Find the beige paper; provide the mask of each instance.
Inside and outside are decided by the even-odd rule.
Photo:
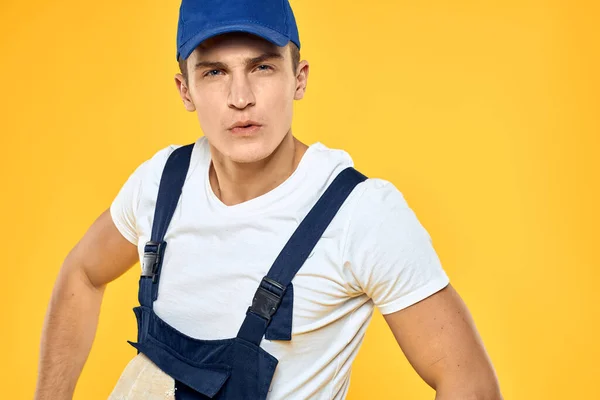
[[[168,375],[161,370],[149,359],[144,354],[140,353],[129,362],[121,375],[108,399],[109,400],[174,400],[174,380]]]

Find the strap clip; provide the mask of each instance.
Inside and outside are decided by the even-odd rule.
[[[259,286],[254,296],[252,304],[248,309],[248,312],[251,312],[267,320],[268,324],[280,305],[284,296],[286,289],[282,284],[266,277],[264,277]]]
[[[161,263],[164,250],[166,242],[162,242],[148,241],[145,245],[144,249],[144,253],[142,261],[142,276],[152,277],[152,282],[156,284],[157,274],[158,270]]]

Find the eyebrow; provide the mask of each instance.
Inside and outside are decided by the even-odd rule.
[[[243,61],[245,66],[258,64],[265,61],[273,59],[283,59],[283,57],[280,53],[276,52],[267,52],[253,58],[248,58]],[[203,68],[220,69],[227,69],[227,64],[220,62],[204,61],[200,61],[195,64],[195,69]]]

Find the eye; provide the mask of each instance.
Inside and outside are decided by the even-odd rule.
[[[221,73],[221,71],[216,69],[212,69],[214,70],[210,70],[204,73],[203,76],[208,77],[216,76],[217,74]]]
[[[257,65],[257,70],[264,71],[274,70],[273,69],[272,67],[268,65],[263,64],[258,66]]]

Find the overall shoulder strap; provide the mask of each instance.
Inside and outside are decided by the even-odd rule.
[[[364,181],[366,177],[353,168],[347,168],[338,175],[300,224],[278,256],[265,278],[285,287],[289,284],[300,269],[339,210],[356,185]]]
[[[284,247],[268,272],[261,282],[237,336],[259,345],[269,324],[273,319],[274,332],[270,335],[267,331],[267,338],[277,340],[291,340],[293,289],[291,282],[306,260],[344,202],[357,185],[368,178],[353,168],[347,168],[338,175],[303,220]]]
[[[190,144],[176,149],[170,154],[163,170],[159,186],[152,227],[151,239],[145,244],[142,262],[142,277],[139,300],[142,305],[152,307],[152,302],[157,299],[158,291],[158,286],[164,253],[166,248],[164,238],[178,203],[189,167],[190,159],[194,144]]]
[[[152,228],[151,240],[159,242],[163,240],[177,205],[189,167],[192,151],[195,144],[191,144],[177,148],[172,152],[167,161],[163,170],[160,183],[157,199]]]

